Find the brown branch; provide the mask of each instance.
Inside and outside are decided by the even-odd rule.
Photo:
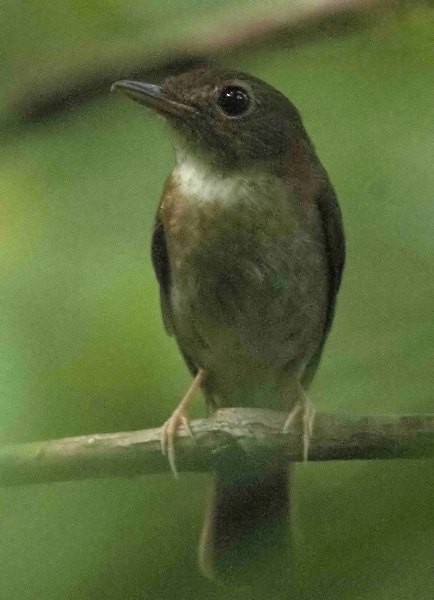
[[[365,27],[374,22],[378,16],[397,9],[403,0],[315,0],[310,2],[288,3],[288,7],[254,5],[249,9],[225,9],[192,15],[188,33],[182,37],[175,36],[161,47],[144,48],[133,42],[130,49],[123,47],[86,54],[82,60],[53,57],[33,68],[18,84],[9,96],[9,112],[16,117],[31,121],[37,121],[59,111],[74,109],[93,98],[108,93],[111,83],[117,79],[138,78],[157,82],[167,75],[230,56],[238,52],[275,43],[293,46],[326,35],[339,35]],[[146,23],[143,31],[146,37]]]
[[[0,486],[15,486],[24,484],[115,477],[129,477],[148,474],[169,473],[167,461],[161,454],[158,429],[91,435],[23,444],[0,448]],[[214,468],[248,462],[258,468],[273,460],[300,461],[302,456],[301,430],[297,427],[286,435],[282,431],[285,415],[274,411],[235,408],[219,410],[213,418],[192,421],[193,439],[181,433],[176,443],[178,470],[183,471],[208,471]],[[434,458],[434,415],[386,416],[367,416],[347,417],[318,414],[316,420],[310,447],[309,461],[364,459]]]

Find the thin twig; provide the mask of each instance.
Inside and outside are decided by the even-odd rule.
[[[139,431],[99,434],[30,443],[0,448],[0,486],[15,486],[23,484],[116,477],[129,477],[148,474],[169,473],[169,467],[160,450],[160,428]],[[176,441],[178,471],[207,471],[247,461],[257,469],[274,460],[302,461],[303,445],[301,430],[298,426],[285,435],[282,430],[285,414],[267,410],[233,408],[220,410],[211,418],[192,421],[193,439],[182,433]],[[364,459],[434,458],[434,415],[384,416],[366,416],[348,417],[317,414],[309,451],[309,461]]]

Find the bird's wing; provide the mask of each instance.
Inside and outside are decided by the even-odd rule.
[[[329,281],[327,313],[322,341],[319,349],[316,354],[312,357],[305,370],[302,382],[305,387],[308,387],[312,380],[319,364],[323,348],[334,317],[337,294],[339,290],[345,261],[345,241],[343,228],[342,217],[337,198],[331,185],[328,181],[326,187],[319,193],[315,199],[321,218],[324,236],[326,252],[328,264],[328,277]]]
[[[171,336],[176,336],[176,332],[173,317],[173,313],[170,300],[171,274],[164,228],[163,224],[157,214],[152,237],[151,252],[153,266],[159,283],[160,291],[160,303],[163,321],[167,333]],[[192,360],[181,346],[178,339],[179,347],[182,355],[190,371],[193,375],[197,374],[198,369]]]
[[[160,287],[160,302],[163,321],[166,330],[169,335],[174,335],[172,311],[170,303],[170,288],[171,282],[170,267],[163,224],[157,214],[152,237],[151,250],[152,262]]]

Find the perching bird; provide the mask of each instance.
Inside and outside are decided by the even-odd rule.
[[[256,77],[234,71],[203,68],[167,78],[161,86],[135,81],[118,81],[113,86],[163,116],[172,129],[177,162],[167,181],[157,213],[152,245],[152,259],[159,283],[163,318],[168,333],[174,336],[194,378],[190,389],[163,428],[162,445],[175,471],[174,439],[180,426],[189,429],[187,410],[196,392],[202,388],[209,407],[265,407],[288,412],[287,428],[298,411],[303,414],[306,453],[314,414],[304,393],[315,374],[333,317],[345,259],[345,244],[340,210],[334,190],[306,132],[297,109],[284,95]],[[288,541],[289,497],[289,472],[286,464],[273,464],[260,472],[247,462],[214,473],[213,488],[201,540],[200,561],[204,573],[225,575],[227,579],[249,577],[275,547],[285,547]],[[285,570],[284,552],[281,559]]]

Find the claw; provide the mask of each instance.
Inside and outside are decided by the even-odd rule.
[[[290,429],[296,416],[300,413],[302,413],[303,432],[303,462],[307,462],[308,458],[310,443],[313,432],[313,429],[316,411],[312,403],[303,392],[303,399],[296,404],[289,414],[284,424],[283,431],[286,434]]]
[[[187,434],[194,439],[189,419],[187,415],[187,411],[202,383],[205,377],[205,371],[200,369],[183,399],[167,421],[162,425],[160,436],[160,443],[162,455],[167,457],[171,471],[176,478],[180,477],[176,465],[175,454],[175,441],[178,430],[182,427],[186,430]]]
[[[163,456],[167,456],[170,468],[173,474],[176,478],[179,478],[179,474],[176,466],[175,453],[175,440],[178,430],[182,427],[186,430],[187,434],[194,439],[189,420],[185,413],[185,410],[179,410],[179,406],[167,421],[163,425],[161,431],[160,443]]]
[[[316,410],[310,400],[306,398],[304,405],[303,416],[303,461],[306,462],[308,461],[308,457],[311,437],[312,437]]]
[[[299,401],[294,407],[292,411],[289,414],[284,424],[283,431],[284,433],[288,433],[291,427],[296,416],[301,412],[303,408],[303,404]]]
[[[195,443],[195,441],[192,430],[190,425],[190,421],[187,416],[182,416],[182,423],[184,428],[187,432],[187,434],[191,437],[193,442]]]

